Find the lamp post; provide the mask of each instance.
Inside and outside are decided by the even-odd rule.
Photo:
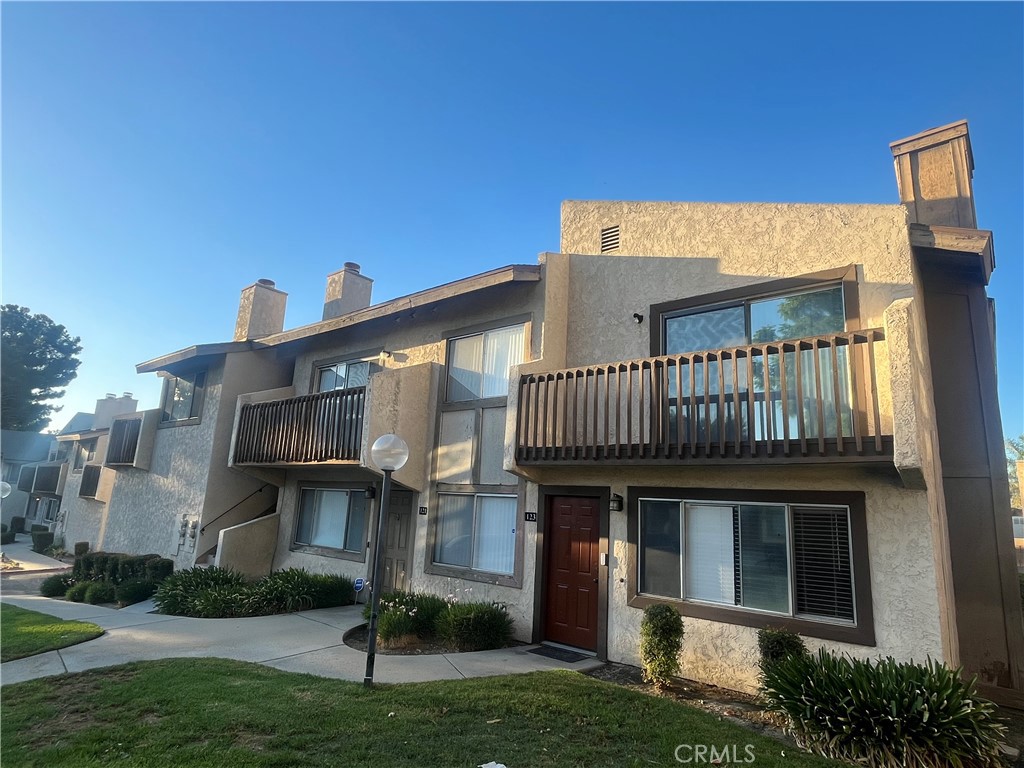
[[[378,528],[374,543],[374,567],[371,583],[371,612],[368,633],[368,641],[366,665],[364,677],[364,686],[372,689],[373,681],[379,609],[383,578],[383,542],[386,536],[387,519],[391,486],[391,474],[405,465],[409,456],[409,448],[403,439],[393,434],[386,434],[378,438],[371,447],[370,454],[373,464],[383,471],[384,476],[380,503],[378,511]]]

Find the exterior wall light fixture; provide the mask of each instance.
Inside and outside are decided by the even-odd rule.
[[[613,512],[619,512],[623,510],[623,498],[621,495],[612,493],[609,502],[609,510]]]

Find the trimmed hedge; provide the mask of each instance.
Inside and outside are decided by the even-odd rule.
[[[35,524],[30,525],[30,533],[40,532],[40,531],[44,532],[49,531],[49,527],[45,525]]]
[[[0,523],[0,533],[6,533],[8,530],[8,525],[5,523]]]
[[[10,530],[15,533],[23,533],[26,531],[24,530],[25,518],[22,516],[15,516],[11,518]]]
[[[766,627],[758,630],[759,664],[762,674],[779,662],[791,656],[806,656],[808,652],[803,640],[800,635],[788,629],[780,628]]]
[[[963,768],[996,768],[1002,765],[999,741],[1005,737],[1006,728],[995,719],[996,706],[976,694],[975,680],[965,681],[959,671],[930,660],[924,665],[898,662],[891,657],[872,662],[832,655],[822,648],[817,655],[791,655],[772,665],[763,676],[763,695],[768,709],[785,715],[790,730],[802,747],[826,757],[878,768],[898,765],[913,768],[953,765]]]
[[[47,531],[36,531],[31,534],[32,542],[32,551],[42,554],[53,545],[54,539],[54,533]]]
[[[82,556],[89,552],[90,547],[89,542],[76,542],[74,545],[74,556],[77,558]]]
[[[117,585],[115,592],[115,597],[118,604],[122,607],[144,601],[153,596],[156,590],[157,586],[156,582],[145,580],[130,580]]]
[[[660,603],[649,606],[644,610],[640,630],[640,654],[644,679],[660,689],[666,686],[679,671],[679,655],[684,635],[683,619],[670,605]]]
[[[156,554],[136,555],[101,552],[86,552],[76,557],[73,569],[75,576],[80,579],[98,581],[109,581],[116,585],[123,582],[137,580],[162,581],[173,572],[173,561]]]
[[[5,531],[0,534],[0,545],[12,544],[16,542],[16,535],[14,531]]]

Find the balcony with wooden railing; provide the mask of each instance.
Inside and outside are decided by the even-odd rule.
[[[366,399],[365,386],[282,399],[242,403],[236,420],[233,465],[279,465],[341,463],[359,463],[360,457]]]
[[[649,358],[523,375],[518,384],[516,423],[516,460],[520,465],[615,464],[721,464],[803,462],[891,462],[893,457],[892,418],[881,405],[879,394],[880,363],[886,360],[884,330],[872,329],[832,335]]]

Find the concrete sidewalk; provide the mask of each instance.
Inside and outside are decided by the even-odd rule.
[[[43,574],[53,572],[57,572],[70,569],[71,565],[35,552],[31,550],[32,544],[31,537],[27,534],[18,534],[14,543],[3,545],[2,552],[3,557],[17,564],[17,568],[5,569],[1,572],[3,576],[31,572]]]
[[[118,610],[34,596],[4,594],[2,602],[66,619],[89,621],[103,627],[107,632],[95,640],[0,665],[0,683],[4,684],[135,661],[185,657],[215,657],[254,662],[284,670],[359,682],[363,679],[366,654],[343,644],[343,633],[363,623],[360,605],[244,619],[200,619],[141,613],[142,607]],[[587,670],[603,665],[594,658],[569,664],[527,652],[535,646],[521,646],[492,651],[427,655],[377,655],[374,680],[383,683],[413,682],[522,673],[555,669]]]

